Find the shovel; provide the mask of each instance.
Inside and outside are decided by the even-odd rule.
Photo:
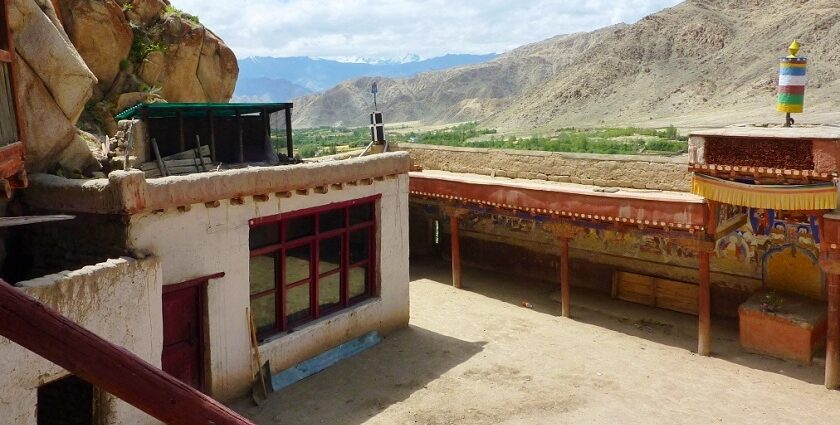
[[[266,401],[269,393],[273,392],[273,388],[270,381],[271,375],[269,361],[263,363],[260,355],[253,318],[250,309],[246,307],[246,313],[249,327],[250,341],[252,353],[251,370],[253,377],[251,397],[255,404],[259,405]]]

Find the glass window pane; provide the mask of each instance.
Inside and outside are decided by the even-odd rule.
[[[372,221],[374,217],[373,216],[373,203],[368,203],[360,205],[351,207],[349,212],[350,214],[350,225],[360,224],[360,223]]]
[[[290,241],[302,238],[308,236],[314,235],[315,231],[315,217],[313,215],[290,219],[285,221],[285,241]]]
[[[286,284],[291,284],[306,279],[310,277],[310,259],[311,245],[307,244],[302,246],[286,250],[285,265],[285,272]]]
[[[250,258],[250,295],[257,294],[276,287],[277,278],[276,269],[276,253],[275,253]]]
[[[286,307],[287,321],[291,324],[298,323],[307,319],[310,317],[310,284],[304,284],[293,288],[289,288],[286,293]]]
[[[370,229],[364,229],[352,233],[350,237],[350,263],[353,264],[368,259],[370,252],[370,236],[371,232]]]
[[[349,298],[352,299],[356,297],[365,295],[367,294],[368,280],[368,269],[367,265],[358,267],[354,267],[349,270]]]
[[[342,251],[342,236],[335,237],[325,240],[321,240],[319,244],[319,268],[318,273],[321,274],[337,269],[341,265]]]
[[[251,250],[279,243],[280,241],[279,223],[273,223],[271,224],[258,226],[250,229],[249,244]]]
[[[250,303],[252,315],[257,332],[261,333],[276,328],[276,301],[275,294],[272,294],[253,299],[252,299]]]
[[[339,305],[341,300],[340,293],[341,286],[340,277],[341,273],[335,273],[335,274],[325,277],[319,279],[319,304],[322,309],[327,309]]]
[[[325,232],[345,227],[345,211],[343,208],[341,209],[325,212],[320,214],[319,221],[320,232]]]

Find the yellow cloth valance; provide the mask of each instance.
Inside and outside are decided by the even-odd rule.
[[[808,185],[755,185],[735,182],[702,175],[695,174],[692,183],[692,193],[710,200],[728,204],[758,208],[785,210],[793,211],[802,210],[832,210],[836,208],[838,196],[836,186],[832,183]]]

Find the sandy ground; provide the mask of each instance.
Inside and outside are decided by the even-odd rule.
[[[690,351],[696,344],[696,317],[634,305],[578,290],[572,292],[572,319],[558,318],[559,306],[551,298],[555,288],[547,283],[466,269],[464,291],[450,287],[446,264],[413,266],[411,289],[411,327],[388,336],[380,345],[272,396],[268,403],[256,408],[243,401],[234,407],[261,424],[546,424],[575,423],[674,424],[840,424],[840,392],[826,390],[822,385],[823,366],[819,359],[810,368],[742,352],[738,346],[732,321],[715,320],[712,358],[699,357]],[[533,304],[532,308],[521,307],[522,300]]]

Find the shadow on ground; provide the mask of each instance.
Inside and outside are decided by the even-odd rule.
[[[572,286],[571,291],[571,320],[622,333],[657,343],[696,352],[698,323],[697,316],[641,305],[611,298],[611,295]],[[559,289],[555,283],[519,276],[464,267],[462,273],[462,289],[501,301],[521,306],[526,303],[535,312],[555,316],[560,316]],[[751,368],[783,375],[813,384],[824,384],[824,350],[818,350],[813,365],[807,366],[747,352],[739,345],[738,319],[712,317],[712,356]],[[448,262],[434,259],[416,260],[412,259],[410,280],[427,279],[447,285],[451,284],[451,270]]]
[[[407,398],[416,391],[423,388],[449,370],[482,351],[486,342],[469,342],[446,336],[415,326],[411,326],[386,337],[380,344],[352,358],[347,359],[324,371],[271,395],[268,401],[261,406],[255,407],[245,400],[241,400],[232,407],[260,424],[335,424],[350,425],[361,424],[390,406]]]

